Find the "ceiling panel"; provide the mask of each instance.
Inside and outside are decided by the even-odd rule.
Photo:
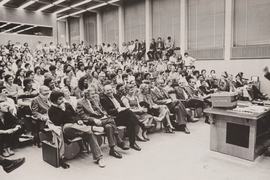
[[[21,31],[19,30],[25,29],[33,26],[28,25],[24,25],[18,28],[14,29],[14,32]]]
[[[5,6],[10,7],[18,7],[22,4],[23,4],[29,0],[11,0],[5,4]]]
[[[40,2],[36,2],[31,5],[25,8],[26,10],[35,11],[44,6],[45,4]]]
[[[88,8],[96,6],[105,2],[107,2],[110,0],[93,0],[91,1],[75,7],[72,7],[71,9],[61,12],[57,14],[57,17],[59,17],[81,11]],[[61,3],[53,5],[53,6],[42,11],[42,12],[47,13],[53,13],[62,9],[64,9],[78,3],[86,1],[84,0],[66,0]],[[34,0],[36,1],[32,4],[24,8],[26,10],[32,11],[36,11],[49,4],[52,4],[58,1],[56,0]],[[3,5],[3,6],[8,7],[17,8],[29,1],[31,0],[10,0],[10,1]],[[1,3],[2,0],[0,0]],[[1,23],[0,25],[1,27]]]

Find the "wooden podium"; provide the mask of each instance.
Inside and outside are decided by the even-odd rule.
[[[248,160],[253,161],[260,155],[265,152],[266,148],[270,145],[269,132],[269,124],[270,119],[268,118],[270,111],[268,111],[261,113],[244,114],[230,111],[226,111],[226,109],[214,108],[208,108],[203,111],[210,114],[210,118],[213,122],[210,129],[210,150],[238,157],[244,159]]]

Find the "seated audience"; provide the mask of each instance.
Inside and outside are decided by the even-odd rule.
[[[58,91],[53,91],[50,96],[50,100],[52,104],[48,111],[49,118],[55,126],[62,126],[63,133],[65,137],[69,138],[73,138],[77,136],[80,136],[84,138],[89,144],[93,155],[93,159],[97,162],[100,167],[105,167],[105,161],[103,160],[103,156],[100,148],[97,142],[97,140],[95,136],[92,131],[90,126],[85,125],[83,121],[79,118],[77,114],[69,103],[64,103],[64,94]]]
[[[153,116],[149,114],[147,114],[147,108],[142,108],[139,103],[139,100],[135,93],[135,87],[129,84],[125,86],[126,95],[121,98],[121,99],[126,107],[130,109],[136,116],[139,120],[141,122],[147,125],[151,126],[151,124],[153,120]],[[143,131],[140,127],[139,130],[137,134],[137,140],[141,141],[145,141],[149,140],[149,139],[146,134],[146,131]]]
[[[142,84],[140,87],[140,93],[141,91],[140,98],[140,103],[141,107],[147,108],[148,112],[147,110],[148,113],[153,115],[155,120],[159,122],[161,122],[165,119],[165,123],[164,124],[166,128],[166,132],[169,133],[174,133],[172,129],[176,129],[172,126],[170,119],[170,112],[167,106],[165,105],[159,105],[155,103],[154,104],[153,96],[150,89],[150,85],[146,84]]]
[[[170,111],[170,112],[174,114],[176,118],[176,124],[177,124],[175,128],[186,133],[186,134],[190,134],[190,132],[187,127],[186,125],[188,116],[189,116],[185,108],[185,107],[180,100],[172,100],[168,93],[164,88],[165,87],[165,83],[164,80],[157,80],[156,85],[156,87],[151,90],[152,95],[154,103],[158,104],[159,105],[166,105]]]
[[[116,121],[116,125],[121,126],[121,125],[126,126],[127,126],[127,132],[129,137],[130,147],[136,150],[140,151],[142,149],[136,144],[135,139],[136,137],[135,126],[138,125],[145,131],[148,127],[144,124],[138,120],[138,119],[132,111],[125,107],[125,106],[118,96],[115,94],[113,94],[113,90],[111,86],[109,85],[105,85],[104,88],[104,96],[101,97],[101,103],[105,110],[107,111],[108,115],[116,116],[115,123]]]
[[[115,145],[116,145],[125,150],[129,149],[129,148],[122,140],[119,135],[119,132],[116,126],[115,121],[107,116],[107,113],[100,104],[99,100],[99,96],[93,88],[90,88],[85,91],[84,98],[83,98],[78,101],[78,105],[76,110],[80,117],[85,122],[83,123],[90,126],[94,126],[103,127],[106,134],[108,138],[108,141],[110,149],[109,155],[113,156],[117,158],[122,158],[122,155],[114,149]]]

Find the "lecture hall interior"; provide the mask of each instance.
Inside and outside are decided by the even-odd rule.
[[[269,179],[270,173],[270,70],[270,0],[0,0],[0,166],[0,180],[15,179],[24,180],[62,180],[86,179],[99,180],[196,180],[200,179],[233,180]]]

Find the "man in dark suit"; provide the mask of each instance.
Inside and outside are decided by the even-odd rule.
[[[147,53],[149,60],[152,61],[155,59],[156,45],[155,39],[153,38],[152,38],[149,50]]]
[[[129,148],[122,140],[119,135],[117,127],[114,120],[111,118],[109,119],[107,118],[103,120],[101,119],[107,117],[107,113],[105,112],[100,104],[99,99],[99,95],[96,93],[94,88],[88,88],[85,93],[84,98],[80,99],[78,102],[76,110],[80,117],[84,122],[86,125],[103,127],[107,136],[110,149],[109,155],[113,156],[117,158],[122,158],[122,155],[113,148],[116,144],[116,141],[118,146],[124,150],[130,149]]]
[[[138,39],[136,39],[135,42],[135,47],[132,53],[136,60],[138,60],[138,54],[141,47],[141,45],[138,41]]]
[[[145,56],[146,49],[146,45],[145,40],[142,40],[142,41],[138,49],[138,53],[137,56],[138,60],[142,60],[140,59]]]
[[[176,118],[176,122],[177,124],[176,129],[178,129],[181,131],[185,132],[186,134],[190,134],[190,132],[186,126],[188,114],[185,108],[185,107],[180,100],[172,100],[172,99],[164,88],[165,87],[165,83],[163,79],[159,79],[156,83],[156,85],[158,86],[151,90],[153,100],[156,104],[163,105],[167,105],[167,106],[171,113],[175,114]]]
[[[188,96],[187,102],[186,100],[184,103],[185,107],[189,108],[191,107],[196,108],[200,108],[204,109],[208,106],[209,102],[208,100],[203,97],[202,98],[203,94],[200,90],[195,89],[195,79],[192,77],[188,79],[189,86],[184,87],[185,92]],[[209,116],[208,115],[204,113],[205,119],[205,123],[210,124],[209,120]]]
[[[138,125],[144,130],[145,130],[149,127],[147,127],[142,123],[141,123],[132,111],[125,107],[123,103],[120,99],[116,94],[113,94],[113,90],[111,86],[112,85],[105,85],[104,88],[105,93],[101,100],[100,100],[102,105],[109,115],[116,116],[116,117],[115,121],[117,126],[122,125],[127,126],[127,130],[129,137],[130,147],[136,150],[140,151],[142,149],[136,144],[135,140],[136,134],[135,130],[135,126]]]
[[[156,50],[155,55],[156,59],[162,58],[162,52],[164,49],[164,44],[160,36],[158,39],[158,42],[156,44]]]

